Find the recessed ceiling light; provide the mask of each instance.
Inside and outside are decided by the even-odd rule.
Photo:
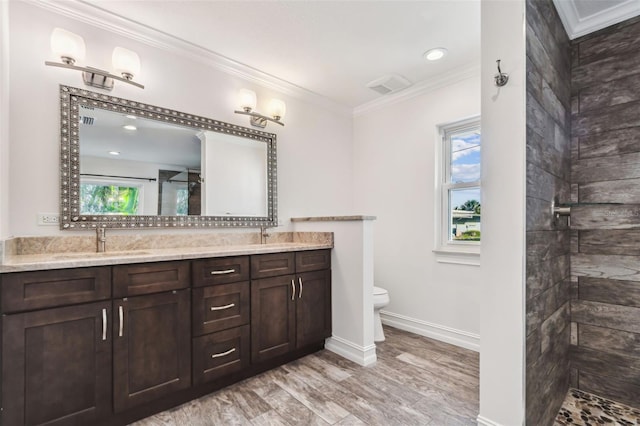
[[[134,115],[126,115],[126,118],[134,120],[138,118]]]
[[[127,130],[133,131],[137,130],[136,126],[132,125],[124,125],[123,128]]]
[[[435,49],[431,49],[424,53],[423,57],[427,60],[432,61],[436,61],[443,58],[447,53],[447,49],[445,48],[433,48]]]
[[[119,151],[109,151],[108,153],[111,155],[117,156],[121,154],[120,153]]]

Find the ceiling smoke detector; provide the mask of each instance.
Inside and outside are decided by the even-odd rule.
[[[412,85],[410,81],[405,78],[401,76],[396,74],[384,76],[369,83],[365,86],[383,95],[401,90],[406,88]]]

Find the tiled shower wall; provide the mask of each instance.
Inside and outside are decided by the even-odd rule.
[[[569,203],[571,192],[570,180],[571,160],[570,126],[571,88],[571,49],[569,40],[551,0],[527,0],[526,16],[527,68],[527,198],[526,327],[526,424],[534,426],[551,425],[569,388],[570,306],[570,236],[566,218],[554,221],[550,209],[553,198]]]
[[[640,19],[634,19],[573,41],[572,54],[572,170],[573,196],[579,203],[572,211],[572,277],[574,288],[572,293],[571,338],[572,384],[580,389],[634,406],[640,407]]]

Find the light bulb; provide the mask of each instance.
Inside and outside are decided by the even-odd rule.
[[[51,48],[56,57],[60,57],[63,63],[72,65],[77,61],[82,61],[85,56],[86,49],[84,41],[82,37],[71,32],[60,28],[54,28],[54,29],[51,35]]]
[[[268,109],[269,114],[276,120],[280,120],[285,117],[286,109],[286,105],[284,101],[277,99],[272,99],[269,104]]]
[[[447,49],[443,48],[433,48],[435,49],[431,49],[424,53],[423,57],[427,60],[432,61],[436,61],[444,57],[447,53]]]
[[[139,74],[140,70],[140,60],[138,54],[132,51],[121,47],[117,47],[113,49],[112,59],[113,67],[117,73],[121,73],[122,77],[128,80],[132,80],[134,76]]]
[[[239,92],[239,104],[240,108],[246,112],[249,112],[255,109],[257,101],[256,94],[255,92],[248,89],[241,89]]]

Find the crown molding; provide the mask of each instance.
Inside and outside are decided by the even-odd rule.
[[[103,9],[86,1],[74,0],[61,1],[47,0],[25,0],[30,4],[41,8],[139,42],[199,62],[228,74],[269,89],[274,90],[334,112],[345,115],[352,115],[352,109],[314,92],[224,56],[198,45]]]
[[[480,66],[476,63],[472,63],[453,72],[447,72],[422,81],[410,87],[400,91],[386,95],[374,100],[361,105],[354,108],[353,115],[357,116],[377,110],[421,95],[459,82],[474,77],[480,77]]]
[[[565,29],[570,39],[572,40],[631,18],[640,14],[640,0],[629,0],[584,18],[580,17],[575,6],[575,0],[570,1],[564,0],[552,0],[555,6]]]

